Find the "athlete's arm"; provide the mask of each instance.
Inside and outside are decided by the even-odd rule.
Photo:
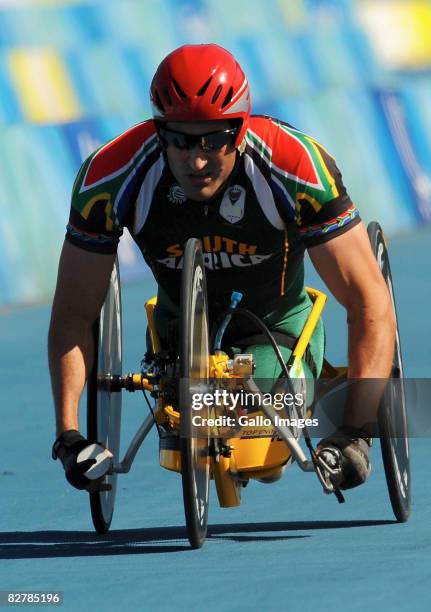
[[[92,326],[99,313],[105,298],[116,254],[103,254],[91,252],[77,247],[65,241],[60,260],[56,290],[52,310],[48,341],[49,364],[56,415],[57,437],[65,430],[78,429],[78,404],[92,364],[94,349]]]
[[[373,390],[377,402],[385,381],[390,374],[395,343],[396,323],[388,289],[372,252],[365,227],[362,222],[345,233],[325,243],[309,248],[309,255],[317,271],[333,295],[346,308],[348,324],[348,378],[381,379],[382,385],[376,381]],[[355,411],[359,412],[362,426],[367,420],[363,414],[365,402],[373,412],[377,408],[369,394],[371,385],[364,386],[364,391],[351,408],[351,423],[345,424],[360,425],[355,419]]]

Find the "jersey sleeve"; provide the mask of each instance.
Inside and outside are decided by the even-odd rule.
[[[116,252],[119,240],[123,230],[116,217],[113,210],[114,190],[109,181],[98,181],[94,184],[88,184],[88,178],[94,158],[97,154],[97,151],[88,158],[81,167],[74,184],[72,192],[70,214],[66,234],[66,240],[79,247],[89,251],[108,254]]]
[[[75,181],[73,189],[69,222],[67,228],[66,239],[75,245],[90,251],[105,253],[115,253],[124,226],[128,226],[134,214],[137,196],[145,179],[148,170],[160,154],[154,122],[149,120],[133,126],[95,151],[83,164]]]
[[[300,233],[306,247],[314,246],[325,242],[347,231],[360,222],[359,212],[349,196],[343,183],[342,176],[333,157],[330,156],[322,146],[312,139],[307,137],[307,147],[303,150],[308,159],[300,161],[305,170],[300,173],[307,178],[297,183],[295,203],[295,218]]]
[[[310,247],[327,241],[349,230],[360,221],[359,213],[349,196],[343,183],[341,174],[334,159],[316,140],[283,121],[268,116],[252,116],[247,134],[247,144],[250,150],[250,154],[256,161],[269,182],[276,196],[277,207],[281,217],[287,223],[295,222],[305,246]]]

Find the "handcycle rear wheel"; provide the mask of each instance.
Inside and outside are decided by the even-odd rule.
[[[192,238],[187,241],[184,256],[181,291],[180,324],[180,385],[181,461],[183,496],[188,538],[193,549],[201,547],[206,538],[208,515],[210,472],[210,441],[208,436],[196,435],[193,430],[192,420],[193,412],[191,403],[192,387],[203,384],[209,379],[209,347],[207,303],[205,272],[200,240]]]
[[[113,268],[107,293],[103,307],[93,329],[95,345],[93,366],[87,382],[87,436],[90,441],[101,443],[113,453],[115,459],[119,458],[120,446],[121,406],[121,392],[110,392],[103,383],[110,375],[122,375],[122,330],[120,281],[118,260],[116,260]],[[90,505],[93,524],[98,533],[103,534],[108,532],[112,519],[115,501],[117,481],[117,474],[113,473],[104,477],[103,484],[110,485],[110,490],[90,493]]]
[[[411,489],[409,448],[406,401],[403,377],[403,368],[399,334],[397,321],[396,339],[391,378],[397,381],[390,381],[386,389],[379,409],[378,422],[381,450],[389,494],[394,515],[399,522],[406,522],[409,518],[411,507]],[[367,229],[372,248],[389,290],[395,314],[397,316],[388,254],[382,229],[377,222],[371,222]]]

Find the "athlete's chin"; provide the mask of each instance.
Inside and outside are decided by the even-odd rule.
[[[185,194],[189,199],[197,201],[204,201],[210,199],[216,192],[218,188],[218,183],[210,184],[201,186],[193,185],[188,185],[183,187]]]

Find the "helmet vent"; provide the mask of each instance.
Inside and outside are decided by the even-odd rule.
[[[216,90],[211,101],[211,103],[215,103],[219,97],[223,87],[220,83],[216,89]]]
[[[172,106],[172,102],[168,87],[165,87],[164,90],[164,94],[166,101],[168,105],[168,106]]]
[[[175,79],[172,79],[172,82],[175,89],[179,97],[183,98],[187,98],[187,96],[186,94]]]
[[[212,77],[211,75],[206,82],[204,84],[199,90],[197,93],[197,96],[203,96],[211,83]]]
[[[158,90],[156,90],[155,93],[155,98],[157,106],[162,112],[165,112],[165,109],[160,97]]]
[[[223,102],[221,107],[224,108],[229,104],[233,96],[233,87],[230,87],[226,96]]]

